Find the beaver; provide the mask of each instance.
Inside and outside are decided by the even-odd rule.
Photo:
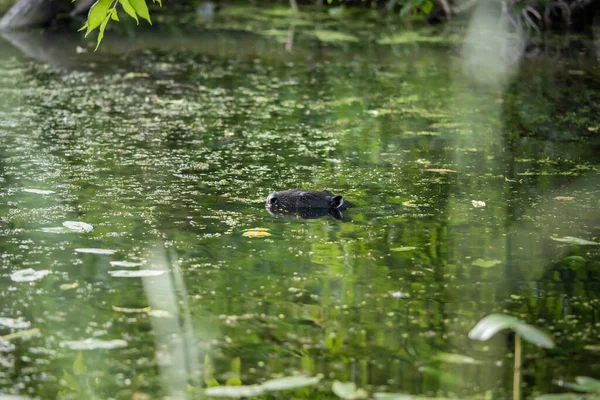
[[[285,215],[296,214],[306,219],[319,217],[329,215],[336,219],[342,219],[343,215],[341,211],[351,206],[342,196],[335,195],[326,190],[318,191],[311,191],[296,189],[270,193],[266,200],[266,207],[271,215]]]

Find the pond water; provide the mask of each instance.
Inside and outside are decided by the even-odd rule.
[[[109,36],[95,55],[80,38],[66,35],[43,37],[36,33],[7,36],[0,43],[0,372],[0,393],[29,397],[106,399],[201,398],[207,384],[258,384],[268,379],[302,373],[323,378],[316,386],[277,393],[282,398],[337,398],[330,388],[334,381],[353,382],[365,391],[465,398],[506,398],[512,391],[513,336],[504,333],[482,344],[466,336],[483,316],[499,312],[516,316],[552,335],[557,347],[550,350],[524,344],[522,388],[525,396],[561,391],[556,381],[573,381],[578,376],[600,377],[600,118],[600,78],[593,55],[535,55],[518,63],[486,49],[466,67],[470,47],[461,42],[440,40],[428,29],[400,35],[370,20],[359,30],[331,37],[337,22],[326,20],[317,38],[307,35],[309,22],[252,35],[219,20],[198,34],[185,27],[153,30],[129,40]],[[328,189],[354,203],[342,218],[273,218],[263,206],[269,192],[293,188]]]

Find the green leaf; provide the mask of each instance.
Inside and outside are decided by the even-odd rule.
[[[111,19],[118,22],[119,21],[118,14],[116,8],[113,8],[111,11]]]
[[[226,386],[241,386],[242,384],[242,382],[239,376],[233,376],[229,378],[228,378],[225,383]]]
[[[231,362],[231,371],[234,373],[239,375],[241,370],[241,361],[240,357],[235,357]]]
[[[142,18],[146,20],[152,25],[152,24],[147,6],[146,1],[144,0],[129,0],[129,1],[131,5],[134,9],[137,14]]]
[[[92,6],[88,12],[87,29],[86,36],[92,31],[101,25],[105,20],[109,12],[110,6],[112,0],[97,0]]]
[[[483,268],[490,268],[496,265],[502,263],[500,262],[502,261],[493,259],[491,260],[486,260],[479,258],[475,260],[472,263],[473,266],[477,266]]]
[[[75,375],[81,375],[87,373],[87,368],[84,362],[83,353],[79,352],[76,357],[73,364],[72,368]]]
[[[410,246],[403,246],[401,247],[391,248],[390,251],[398,252],[402,252],[411,251],[416,249],[416,247]]]
[[[541,347],[550,348],[554,348],[554,343],[548,335],[534,327],[514,317],[502,314],[492,314],[480,320],[477,324],[468,334],[469,338],[475,340],[486,341],[503,329],[510,329],[520,334],[524,340]]]
[[[574,268],[580,268],[586,265],[586,259],[583,257],[573,255],[575,256],[568,256],[562,259],[561,262],[562,263],[569,267]]]
[[[404,16],[412,9],[413,5],[411,2],[407,2],[402,8],[399,13],[402,18]]]
[[[161,8],[162,6],[162,0],[153,0],[153,3],[158,3]]]
[[[575,379],[577,383],[565,383],[561,386],[567,387],[566,388],[588,393],[600,393],[600,380],[589,377],[579,376]]]
[[[481,362],[469,356],[464,355],[460,354],[442,352],[437,354],[434,358],[435,360],[448,363],[457,364],[469,364],[473,365],[477,364],[481,364]]]
[[[316,384],[320,381],[320,377],[298,376],[290,376],[287,377],[269,380],[261,384],[261,387],[266,391],[278,391],[301,388],[302,387],[311,386]]]
[[[88,26],[88,25],[87,21],[82,27],[78,29],[78,32],[84,30],[86,30]]]
[[[93,50],[95,51],[97,50],[103,38],[105,29],[109,20],[110,20],[110,15],[107,15],[105,19],[100,26],[98,35],[96,48]]]
[[[134,19],[135,19],[139,25],[139,21],[136,13],[134,9],[130,3],[129,0],[119,0],[119,2],[126,13]]]
[[[428,1],[424,1],[421,7],[422,12],[425,14],[429,14],[433,8],[433,4],[431,1],[427,0]]]

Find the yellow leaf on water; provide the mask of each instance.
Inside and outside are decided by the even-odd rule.
[[[271,234],[267,231],[270,229],[262,228],[252,228],[244,231],[245,232],[241,235],[243,236],[251,238],[259,238],[271,236]]]
[[[574,200],[574,197],[564,196],[558,196],[554,197],[554,200],[563,201],[570,201]]]

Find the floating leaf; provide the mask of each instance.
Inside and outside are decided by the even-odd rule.
[[[152,24],[147,6],[146,1],[144,0],[129,0],[129,2],[137,14],[138,15],[142,18],[146,20],[152,25]]]
[[[252,228],[244,231],[245,232],[241,235],[243,236],[251,238],[257,237],[258,238],[266,237],[271,236],[271,235],[266,228]]]
[[[60,344],[61,347],[65,347],[74,350],[86,350],[105,349],[109,349],[122,348],[127,346],[127,341],[120,339],[108,340],[104,340],[93,338],[88,338],[83,340],[69,341],[62,341]]]
[[[411,251],[416,249],[416,247],[408,246],[403,246],[401,247],[391,248],[390,251],[399,252],[404,252]]]
[[[64,227],[44,227],[46,228],[41,228],[41,231],[45,233],[63,234],[72,232],[73,231],[69,229]]]
[[[31,323],[20,318],[19,319],[15,319],[6,317],[0,317],[0,326],[9,327],[7,328],[16,329],[25,329],[30,327]]]
[[[486,341],[502,329],[511,329],[519,333],[524,340],[542,347],[549,348],[553,348],[554,344],[552,340],[548,335],[534,327],[514,317],[502,314],[492,314],[480,320],[477,324],[469,333],[468,337],[475,340]]]
[[[335,381],[332,386],[332,390],[336,396],[345,400],[351,400],[362,399],[367,397],[367,393],[362,389],[357,389],[355,383],[351,382],[347,382],[343,383],[339,381]]]
[[[110,265],[116,267],[121,267],[128,268],[141,266],[142,264],[141,262],[137,262],[119,261],[110,261]]]
[[[107,249],[95,248],[77,248],[76,247],[75,252],[82,253],[86,253],[104,255],[110,255],[116,253],[116,250]]]
[[[10,277],[12,281],[17,282],[28,282],[35,281],[41,279],[52,272],[48,270],[34,270],[30,268],[26,269],[20,270],[11,273]]]
[[[560,201],[570,201],[574,200],[574,197],[566,196],[557,196],[553,199]]]
[[[578,256],[566,256],[568,257],[564,257],[561,261],[561,263],[565,264],[571,268],[582,267],[586,264],[586,260],[584,257]]]
[[[426,169],[425,171],[440,173],[453,173],[457,172],[455,170],[447,169],[442,169],[432,168],[430,169]]]
[[[316,30],[312,32],[320,41],[325,42],[357,42],[360,40],[355,36],[341,32],[330,30]]]
[[[482,201],[472,200],[471,202],[473,207],[478,208],[485,207],[486,205],[486,203]]]
[[[62,223],[64,227],[77,232],[89,232],[93,231],[93,226],[90,224],[84,222],[76,221],[66,221]]]
[[[597,345],[588,345],[584,346],[584,349],[591,351],[600,352],[600,344],[595,344]]]
[[[235,398],[244,397],[250,397],[262,395],[264,392],[260,385],[252,385],[250,386],[218,386],[206,388],[204,392],[206,396],[215,397],[231,397]]]
[[[474,365],[481,364],[481,362],[469,356],[453,353],[448,353],[442,352],[437,354],[434,358],[435,360],[454,364],[467,364]]]
[[[113,304],[112,309],[115,311],[125,313],[147,313],[153,310],[151,307],[137,308],[130,308],[114,306]]]
[[[579,238],[568,236],[562,237],[564,238],[553,237],[550,239],[557,241],[570,244],[585,245],[600,245],[600,243],[595,242]]]
[[[108,271],[108,274],[114,277],[130,277],[134,278],[141,277],[152,277],[161,275],[166,272],[163,270],[157,270],[145,269],[143,270],[124,270]]]
[[[33,328],[31,329],[19,331],[9,334],[2,336],[0,336],[0,340],[7,341],[8,341],[19,338],[24,339],[31,337],[36,336],[40,334],[40,330],[37,328]]]
[[[153,309],[149,311],[148,310],[148,315],[155,318],[173,318],[173,314],[165,310]]]
[[[69,284],[70,283],[61,284],[59,288],[64,291],[74,289],[78,287],[79,286],[78,282],[74,282]]]
[[[269,380],[262,383],[261,386],[265,391],[278,391],[301,388],[302,387],[311,386],[316,384],[320,381],[320,377],[298,376],[290,376],[287,377]]]
[[[483,268],[490,268],[496,265],[501,263],[501,260],[491,259],[486,260],[481,258],[478,258],[472,262],[472,265],[475,266]]]
[[[46,195],[55,193],[54,191],[50,190],[46,190],[30,188],[26,188],[22,189],[22,191],[30,193],[38,194],[42,195]]]

